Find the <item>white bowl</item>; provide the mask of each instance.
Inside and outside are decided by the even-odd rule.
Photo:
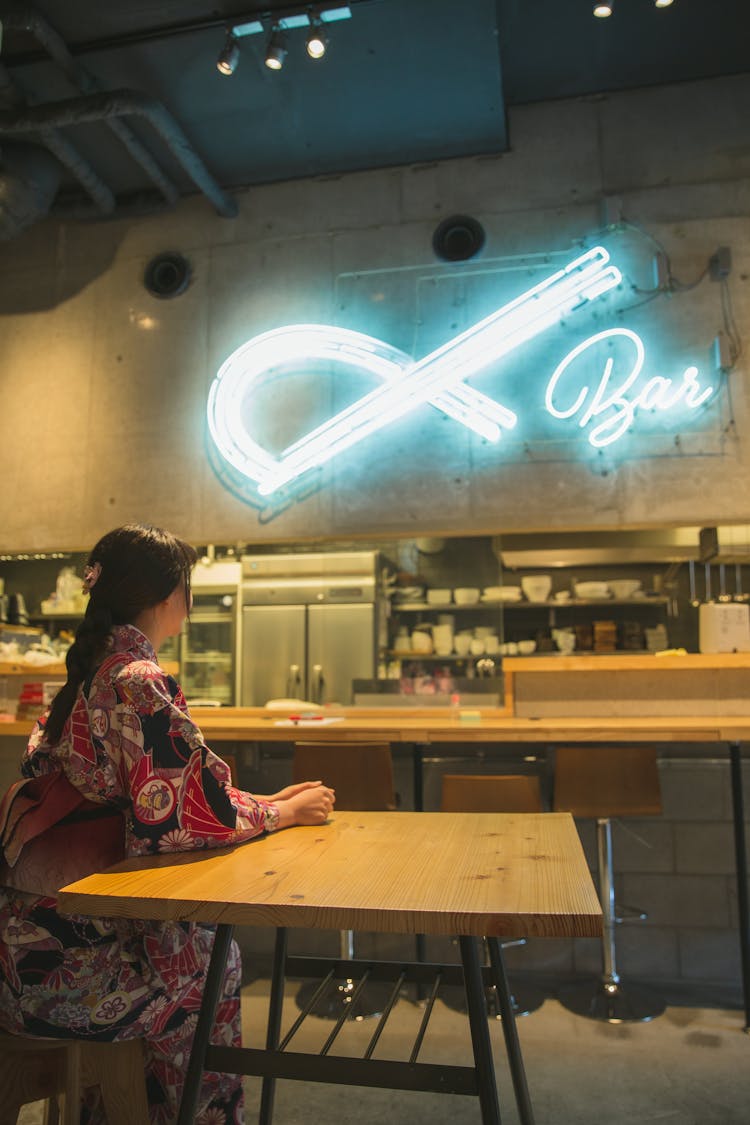
[[[551,590],[552,582],[551,576],[547,575],[524,576],[521,581],[521,586],[524,594],[529,601],[534,602],[543,602],[547,599]]]
[[[613,596],[617,599],[627,599],[633,597],[641,588],[641,584],[640,580],[624,579],[618,580],[610,580],[608,584]]]
[[[477,588],[456,588],[454,592],[454,597],[457,605],[467,605],[478,604],[480,597],[480,590]]]
[[[532,640],[522,640],[518,642],[518,653],[521,655],[530,655],[535,652],[537,645],[536,641]]]
[[[447,604],[451,602],[452,598],[452,591],[449,589],[432,589],[427,591],[427,600],[429,604]]]
[[[609,597],[609,587],[608,583],[600,581],[577,582],[574,586],[576,597],[583,599],[601,599]]]
[[[457,655],[464,656],[468,654],[470,650],[472,638],[469,634],[459,634],[454,637],[454,648]]]

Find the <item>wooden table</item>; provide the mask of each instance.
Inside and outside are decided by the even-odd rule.
[[[466,721],[451,716],[445,708],[422,709],[417,715],[408,709],[343,709],[343,720],[327,725],[313,723],[292,728],[278,725],[278,721],[263,708],[236,709],[194,712],[209,745],[238,740],[265,742],[289,741],[294,739],[350,742],[376,740],[411,746],[414,766],[415,807],[422,808],[422,755],[424,747],[452,743],[474,746],[505,744],[588,744],[594,754],[598,745],[649,743],[661,746],[683,743],[708,743],[728,749],[731,781],[740,954],[746,1031],[750,1031],[750,905],[742,771],[742,746],[750,741],[750,716],[722,714],[700,716],[678,715],[639,717],[556,717],[520,718],[509,715],[505,709],[482,709],[481,718]],[[746,665],[747,654],[726,654],[724,662],[731,664],[731,657],[740,655]],[[617,669],[625,658],[617,657]],[[668,658],[681,667],[676,658]]]
[[[131,860],[75,883],[60,892],[60,909],[86,915],[218,923],[217,934],[178,1125],[192,1122],[203,1068],[264,1076],[260,1123],[270,1125],[275,1079],[281,1077],[477,1094],[485,1125],[500,1121],[477,943],[478,937],[489,936],[494,981],[498,988],[514,1087],[523,1122],[533,1120],[498,938],[524,936],[601,936],[601,911],[572,818],[567,814],[460,814],[396,813],[335,813],[325,826],[285,830],[232,849]],[[330,1056],[310,1058],[285,1051],[279,1041],[287,926],[459,936],[475,1064],[468,1068]],[[278,927],[266,1050],[209,1047],[208,1041],[232,929],[235,924]],[[396,991],[404,979],[421,980],[429,966],[419,965],[411,978],[400,965]]]

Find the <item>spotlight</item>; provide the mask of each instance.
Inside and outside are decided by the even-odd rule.
[[[673,0],[655,0],[655,7],[660,8],[664,8],[670,6],[673,2]]]
[[[612,15],[614,4],[614,0],[605,0],[605,2],[601,2],[595,3],[593,10],[593,15],[598,18],[606,18]]]
[[[216,67],[222,75],[231,76],[238,65],[239,59],[239,45],[233,33],[228,31],[224,45],[217,59]]]
[[[314,59],[318,59],[323,57],[326,51],[327,45],[327,40],[325,36],[320,18],[313,15],[310,19],[310,29],[306,41],[306,49],[309,56]]]
[[[283,66],[287,53],[286,40],[286,35],[280,28],[275,27],[272,32],[268,42],[265,58],[265,64],[269,69],[276,70],[281,70]]]

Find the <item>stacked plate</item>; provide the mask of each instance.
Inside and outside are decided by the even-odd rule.
[[[574,587],[576,597],[580,599],[589,600],[596,600],[609,598],[610,592],[608,583],[600,581],[577,582]]]
[[[521,600],[522,594],[521,587],[508,585],[509,586],[494,586],[486,587],[482,594],[482,601],[498,601],[513,602]]]

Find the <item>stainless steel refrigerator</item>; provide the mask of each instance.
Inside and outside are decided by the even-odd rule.
[[[337,702],[345,705],[352,702],[352,679],[375,677],[380,606],[378,598],[378,557],[376,552],[344,552],[328,554],[310,554],[245,556],[242,560],[242,681],[241,702],[243,706],[264,705],[269,699],[296,698],[320,704]]]

